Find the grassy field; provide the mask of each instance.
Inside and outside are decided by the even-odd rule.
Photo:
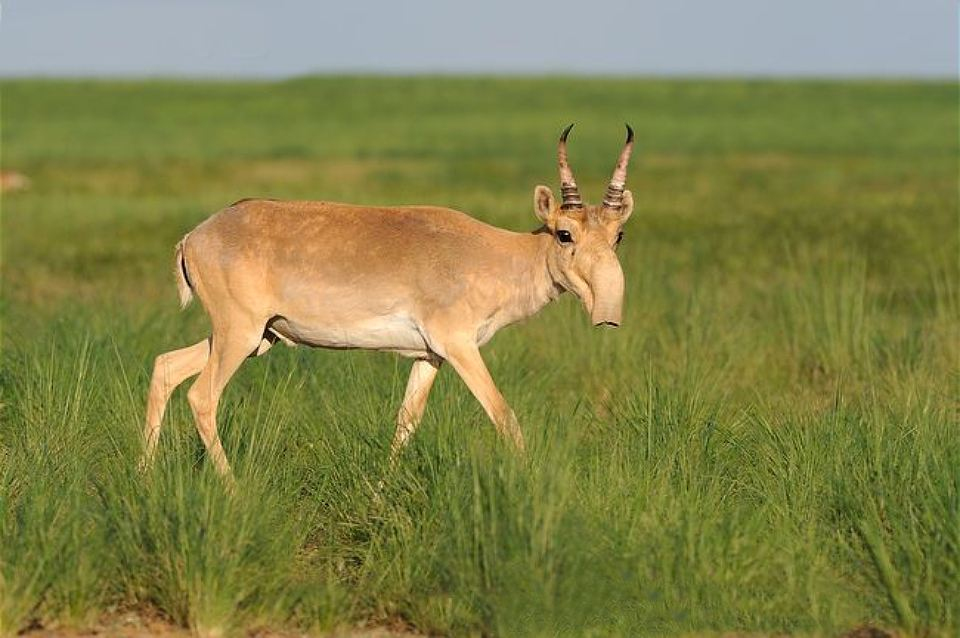
[[[31,628],[85,628],[131,612],[212,636],[263,629],[317,633],[380,625],[439,634],[512,636],[788,634],[830,637],[867,624],[910,636],[952,636],[960,632],[960,491],[957,92],[956,84],[348,77],[266,83],[3,81],[2,162],[32,178],[32,189],[2,199],[3,331],[0,424],[0,636]],[[629,182],[638,203],[620,252],[628,283],[624,325],[619,331],[596,331],[570,296],[496,337],[484,355],[529,440],[528,459],[513,458],[459,379],[443,369],[419,431],[395,474],[388,476],[387,452],[409,362],[386,354],[278,348],[244,365],[220,404],[221,434],[240,481],[236,497],[228,497],[203,453],[181,388],[173,397],[155,470],[142,477],[135,472],[152,357],[208,334],[200,306],[179,313],[172,270],[172,246],[187,230],[224,205],[245,196],[450,205],[512,230],[533,229],[532,192],[538,182],[556,186],[555,136],[568,121],[577,121],[570,158],[587,200],[599,201],[629,120],[639,137]]]

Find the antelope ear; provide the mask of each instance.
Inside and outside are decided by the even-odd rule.
[[[629,190],[624,190],[622,197],[622,206],[620,211],[621,223],[625,223],[632,213],[633,212],[634,204],[631,191]]]
[[[534,207],[535,213],[539,220],[546,225],[550,216],[554,208],[555,200],[552,192],[549,187],[543,185],[539,185],[535,187],[534,200]]]

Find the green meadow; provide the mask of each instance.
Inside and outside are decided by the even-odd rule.
[[[960,319],[957,84],[951,83],[604,79],[384,78],[331,77],[269,82],[3,80],[2,164],[31,178],[30,189],[2,196],[2,368],[0,372],[0,637],[29,630],[78,632],[131,615],[198,635],[347,634],[373,629],[458,636],[834,636],[869,627],[903,636],[953,636],[960,632]],[[225,391],[219,413],[220,433],[239,482],[231,496],[207,461],[181,387],[172,398],[153,470],[136,472],[152,358],[209,334],[200,305],[179,312],[173,273],[173,244],[208,215],[242,197],[308,198],[375,204],[440,203],[517,231],[534,230],[533,188],[542,182],[557,190],[556,137],[571,120],[570,159],[586,200],[599,201],[630,122],[638,135],[628,183],[638,204],[619,250],[628,285],[622,329],[594,330],[576,300],[566,295],[529,321],[503,330],[483,352],[492,374],[517,413],[529,446],[526,458],[515,458],[452,369],[442,369],[417,436],[391,472],[387,455],[410,361],[387,354],[278,347],[244,365]]]

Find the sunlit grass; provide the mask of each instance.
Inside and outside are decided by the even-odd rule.
[[[684,635],[758,632],[829,636],[866,623],[917,635],[953,635],[960,626],[960,434],[958,423],[957,139],[954,85],[450,79],[335,78],[271,84],[4,82],[3,162],[33,178],[33,189],[3,198],[3,362],[0,399],[0,636],[32,626],[90,627],[117,609],[139,610],[210,636],[266,627],[320,633],[363,623],[399,625],[435,633],[513,635]],[[520,418],[530,449],[526,459],[512,457],[456,375],[443,369],[419,432],[392,472],[386,457],[409,363],[387,355],[278,348],[245,364],[225,393],[218,422],[239,486],[231,497],[205,458],[181,389],[173,396],[154,469],[135,472],[148,376],[155,354],[202,339],[207,329],[199,308],[177,313],[171,248],[184,232],[219,207],[248,195],[452,205],[514,230],[534,228],[530,193],[536,183],[555,183],[553,138],[567,120],[580,121],[570,146],[574,168],[588,198],[597,198],[614,160],[624,119],[634,124],[641,142],[629,179],[638,204],[621,251],[628,287],[623,329],[594,332],[573,299],[565,298],[531,321],[502,332],[484,352],[492,372]]]

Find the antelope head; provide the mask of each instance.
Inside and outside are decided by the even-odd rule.
[[[595,326],[619,326],[621,322],[624,287],[624,278],[616,250],[623,236],[622,228],[633,211],[632,192],[624,189],[628,164],[633,144],[633,130],[627,125],[627,137],[601,205],[584,205],[567,158],[566,141],[573,124],[563,129],[558,146],[559,171],[561,186],[561,202],[557,204],[551,189],[543,184],[536,187],[534,197],[536,215],[553,238],[547,257],[548,269],[556,285],[575,294],[581,301]]]

